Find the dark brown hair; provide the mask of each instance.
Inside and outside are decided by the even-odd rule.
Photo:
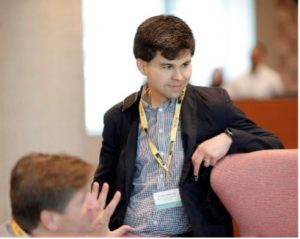
[[[155,57],[157,52],[161,52],[162,56],[170,60],[176,59],[179,55],[182,50],[190,50],[192,57],[195,50],[195,40],[192,31],[188,25],[181,19],[175,16],[171,15],[159,15],[150,18],[146,20],[138,27],[134,40],[134,45],[133,49],[135,58],[139,58],[145,61],[149,62]]]
[[[50,210],[60,212],[64,212],[65,209],[75,192],[81,189],[88,184],[93,172],[93,166],[90,164],[76,157],[65,155],[35,154],[30,154],[21,158],[16,164],[11,172],[10,191],[10,195],[13,219],[26,231],[29,232],[37,227],[40,220],[40,215],[43,210]]]

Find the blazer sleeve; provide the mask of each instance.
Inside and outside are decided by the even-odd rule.
[[[109,183],[110,187],[114,185],[116,167],[120,149],[121,128],[120,124],[121,120],[121,116],[119,112],[119,106],[115,106],[107,112],[105,113],[104,118],[104,126],[102,136],[102,144],[99,159],[99,163],[94,176],[95,181],[99,182],[100,186],[105,182]],[[113,189],[109,191],[114,191]]]
[[[244,112],[234,105],[226,91],[222,90],[223,95],[226,109],[226,119],[228,128],[232,131],[233,135],[233,141],[229,153],[248,152],[266,149],[280,149],[284,147],[279,138],[272,133],[255,124],[252,120],[247,117]]]

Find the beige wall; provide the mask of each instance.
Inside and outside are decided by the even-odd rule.
[[[268,54],[266,60],[268,64],[279,72],[283,79],[287,94],[288,95],[296,95],[298,91],[298,8],[296,0],[256,0],[256,22],[257,38],[266,45]]]
[[[9,172],[18,158],[24,154],[32,151],[55,152],[65,152],[79,156],[96,164],[100,145],[100,138],[86,137],[84,126],[83,83],[82,57],[81,46],[82,39],[81,32],[81,11],[80,0],[0,0],[0,144],[0,188],[1,192],[0,203],[0,223],[10,216],[8,189]]]
[[[274,68],[276,67],[277,62],[275,57],[274,56],[274,52],[276,52],[275,40],[276,34],[276,21],[274,21],[274,20],[276,16],[276,0],[256,0],[256,22],[257,40],[263,42],[263,43],[267,42],[268,43],[267,47],[268,51],[267,60],[268,64]]]

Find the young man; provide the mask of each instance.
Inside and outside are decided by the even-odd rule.
[[[110,184],[112,191],[119,190],[122,194],[122,198],[110,222],[111,228],[116,228],[123,224],[127,224],[132,227],[131,236],[195,236],[199,237],[218,236],[233,236],[231,218],[210,187],[209,176],[211,168],[219,160],[229,153],[246,152],[257,150],[276,148],[282,148],[282,144],[275,136],[259,127],[245,116],[241,111],[234,106],[225,90],[221,88],[196,87],[189,84],[192,71],[192,57],[194,53],[195,45],[193,34],[188,25],[178,17],[167,15],[160,15],[149,18],[138,27],[134,41],[134,53],[139,71],[148,79],[140,91],[129,96],[122,102],[111,108],[104,116],[104,124],[103,139],[99,165],[95,175],[95,180],[101,184],[106,181]]]
[[[11,177],[10,193],[12,213],[12,220],[4,224],[0,228],[0,237],[25,237],[29,236],[36,237],[63,237],[108,236],[112,237],[121,236],[130,228],[126,225],[116,230],[111,232],[108,227],[109,220],[120,198],[120,192],[116,193],[105,209],[105,204],[108,191],[108,184],[104,184],[98,198],[99,187],[99,183],[93,183],[91,192],[91,182],[94,171],[94,167],[90,164],[78,158],[64,155],[29,154],[20,159],[12,170]]]

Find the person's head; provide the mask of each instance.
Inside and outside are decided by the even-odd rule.
[[[169,60],[173,60],[179,57],[182,50],[189,50],[192,57],[195,50],[195,42],[194,37],[192,31],[188,25],[181,19],[175,16],[171,15],[159,15],[149,18],[142,23],[141,23],[137,30],[134,40],[134,45],[133,49],[134,55],[136,59],[141,59],[144,61],[149,62],[160,52],[163,57]]]
[[[85,235],[91,230],[92,218],[90,205],[92,204],[91,199],[87,196],[90,189],[94,168],[92,165],[76,157],[64,155],[34,154],[30,154],[21,158],[16,164],[11,172],[10,191],[10,195],[13,219],[18,223],[21,228],[27,232],[37,236],[46,235],[78,235]]]
[[[263,62],[264,58],[266,54],[266,48],[263,43],[258,42],[252,50],[251,54],[251,58],[252,70],[255,70],[258,65],[262,62]]]
[[[221,68],[216,68],[213,70],[212,77],[211,86],[215,87],[219,87],[223,85],[224,82],[222,81],[224,81],[223,76],[223,72]]]
[[[181,19],[172,15],[158,15],[145,20],[138,28],[134,40],[134,45],[133,49],[134,55],[137,60],[138,69],[147,77],[148,85],[152,93],[152,98],[157,98],[157,102],[161,103],[167,99],[176,98],[178,97],[181,91],[187,84],[191,76],[191,58],[194,54],[195,48],[195,41],[191,28]]]

